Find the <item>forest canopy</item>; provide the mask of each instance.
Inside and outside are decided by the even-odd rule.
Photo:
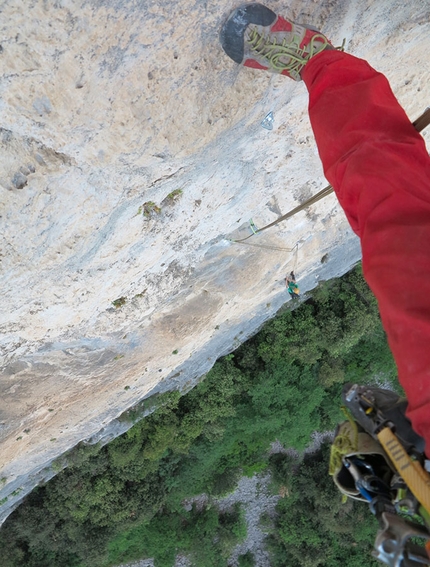
[[[273,480],[273,490],[284,495],[278,502],[276,520],[270,524],[267,546],[271,554],[272,567],[287,565],[339,567],[347,564],[351,567],[372,564],[369,554],[376,531],[373,519],[366,507],[350,503],[344,507],[327,472],[327,447],[314,454],[304,456],[303,451],[316,431],[331,431],[342,417],[339,411],[341,386],[346,381],[363,383],[390,382],[396,386],[396,369],[380,322],[376,302],[362,277],[361,266],[342,277],[319,285],[310,298],[291,311],[291,302],[256,335],[231,354],[220,359],[198,385],[184,396],[174,391],[158,397],[156,411],[106,446],[78,446],[67,456],[68,467],[45,485],[36,488],[7,520],[0,530],[0,546],[3,567],[108,567],[136,559],[154,557],[155,567],[172,567],[177,553],[186,554],[196,567],[225,567],[233,547],[246,536],[245,512],[239,505],[226,514],[210,504],[200,509],[185,510],[183,503],[186,498],[205,493],[211,498],[233,491],[241,476],[270,470]],[[283,454],[271,455],[269,449],[275,441],[298,452],[296,458]],[[239,557],[239,564],[246,567],[255,564],[251,553]],[[127,419],[133,419],[133,412],[128,412]]]

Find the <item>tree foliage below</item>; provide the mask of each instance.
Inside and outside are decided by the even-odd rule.
[[[282,567],[286,565],[299,565],[303,567],[339,567],[345,565],[349,567],[377,567],[378,563],[370,555],[378,526],[376,519],[371,515],[366,505],[350,500],[346,504],[342,504],[335,485],[327,474],[327,465],[329,454],[329,446],[325,445],[316,453],[306,456],[298,461],[288,455],[278,454],[271,457],[271,465],[276,486],[282,487],[283,498],[278,503],[274,529],[268,539],[267,544],[272,556],[272,567]]]
[[[188,554],[198,567],[225,566],[232,547],[245,536],[243,514],[238,508],[230,514],[220,514],[214,506],[186,512],[182,504],[184,499],[204,492],[213,496],[223,495],[234,489],[241,474],[250,475],[270,467],[278,478],[282,472],[291,496],[280,501],[278,520],[270,540],[274,567],[288,564],[305,567],[319,565],[330,567],[347,564],[353,567],[367,554],[375,534],[368,509],[340,508],[340,498],[327,474],[327,460],[325,455],[305,459],[294,469],[288,459],[269,459],[268,448],[277,439],[285,446],[301,450],[309,444],[312,432],[333,429],[339,419],[340,391],[345,381],[370,382],[376,377],[394,381],[396,371],[379,319],[376,302],[366,285],[358,267],[342,278],[328,282],[316,289],[311,299],[292,311],[287,309],[265,325],[257,335],[245,343],[234,353],[219,360],[201,383],[182,398],[176,391],[162,396],[157,410],[105,447],[79,447],[68,456],[69,467],[44,486],[38,487],[8,519],[0,530],[3,567],[106,567],[142,557],[154,557],[156,567],[171,567],[178,552]],[[253,565],[253,558],[247,553],[238,560],[241,566]]]

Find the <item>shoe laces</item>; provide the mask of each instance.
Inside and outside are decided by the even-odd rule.
[[[278,42],[276,37],[272,36],[266,36],[255,28],[251,28],[247,40],[251,50],[261,57],[265,58],[272,69],[278,72],[287,71],[294,78],[300,80],[300,72],[309,60],[312,57],[324,49],[330,43],[324,35],[319,33],[315,33],[304,47],[300,49],[300,43],[302,39],[299,35],[293,34],[291,38],[284,38],[282,42]],[[342,48],[335,48],[343,50],[343,45]]]

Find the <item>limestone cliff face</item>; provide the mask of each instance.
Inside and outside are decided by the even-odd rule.
[[[11,505],[35,484],[46,464],[79,441],[91,437],[131,405],[152,392],[188,386],[211,366],[217,357],[235,347],[287,300],[283,280],[286,272],[295,269],[304,293],[318,281],[344,272],[360,258],[359,248],[333,195],[289,221],[247,241],[254,246],[232,244],[229,239],[248,234],[250,217],[261,228],[326,186],[306,112],[307,94],[304,85],[273,75],[239,68],[222,53],[217,36],[225,14],[238,4],[228,0],[213,3],[182,0],[3,0],[0,9],[0,95],[1,301],[0,462],[4,518]],[[338,43],[346,36],[348,51],[366,58],[386,75],[412,120],[429,104],[429,3],[421,0],[364,2],[294,0],[286,4],[272,0],[267,5],[300,21],[318,26]],[[260,127],[268,111],[275,113],[272,132]]]

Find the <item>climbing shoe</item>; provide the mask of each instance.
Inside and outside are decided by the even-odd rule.
[[[273,11],[258,3],[251,3],[240,6],[231,13],[221,29],[220,36],[221,45],[227,55],[237,63],[253,68],[267,70],[285,75],[297,81],[301,80],[300,73],[310,58],[324,50],[334,48],[326,37],[315,29],[302,25],[297,24],[277,15]]]

